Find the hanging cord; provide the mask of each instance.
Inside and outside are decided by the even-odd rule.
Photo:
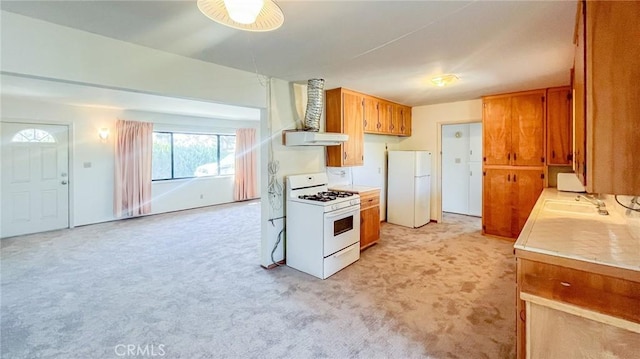
[[[636,212],[640,212],[640,208],[634,208],[635,204],[640,204],[638,201],[637,196],[631,199],[630,204],[631,202],[631,207],[625,205],[621,203],[618,199],[618,195],[614,195],[614,198],[617,203],[621,206],[628,210],[634,211]]]
[[[277,266],[281,266],[280,264],[276,262],[274,258],[274,254],[278,246],[282,239],[282,235],[285,231],[285,228],[283,228],[279,233],[277,239],[277,240],[271,252],[271,262]]]
[[[279,161],[275,160],[271,160],[268,164],[268,173],[269,177],[268,186],[268,194],[269,202],[271,207],[274,211],[278,210],[282,208],[282,194],[283,188],[279,181],[278,182],[277,174],[279,170]]]

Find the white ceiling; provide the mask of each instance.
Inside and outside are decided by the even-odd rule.
[[[576,7],[576,1],[326,1],[282,0],[278,2],[285,15],[284,25],[276,31],[264,33],[250,33],[228,28],[211,21],[198,11],[195,1],[3,1],[0,6],[3,10],[110,37],[222,65],[296,82],[304,82],[310,78],[325,78],[325,88],[345,87],[413,106],[472,99],[485,95],[569,84],[569,73],[573,60],[572,40]],[[456,73],[461,81],[449,87],[437,88],[428,83],[429,77],[443,73]]]

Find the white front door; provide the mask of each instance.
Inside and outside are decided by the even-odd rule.
[[[68,126],[2,122],[1,127],[2,164],[1,187],[2,207],[0,237],[6,237],[69,227]]]

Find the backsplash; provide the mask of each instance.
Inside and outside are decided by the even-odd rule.
[[[326,172],[328,177],[328,181],[329,187],[334,186],[349,185],[353,185],[353,180],[352,169],[349,167],[327,167]]]

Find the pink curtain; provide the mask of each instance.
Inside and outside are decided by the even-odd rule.
[[[236,129],[236,136],[235,169],[235,181],[234,200],[238,201],[250,199],[257,197],[256,188],[257,184],[256,153],[255,149],[256,143],[256,129]]]
[[[143,215],[151,212],[151,202],[153,129],[153,124],[140,122],[117,120],[115,135],[115,179],[114,202],[114,213],[117,218]]]

